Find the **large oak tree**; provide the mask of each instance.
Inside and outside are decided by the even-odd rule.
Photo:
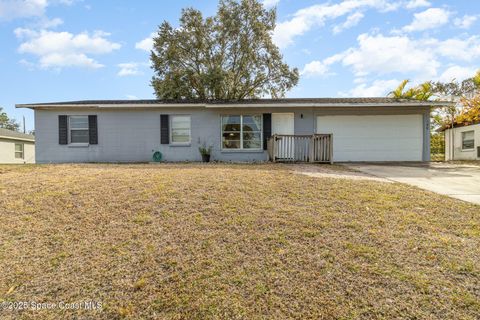
[[[175,28],[168,22],[163,22],[154,38],[154,45],[151,55],[152,68],[156,71],[151,83],[158,99],[192,99],[211,100],[226,99],[237,100],[262,97],[268,95],[274,98],[279,98],[298,83],[299,75],[297,68],[291,68],[282,61],[283,58],[277,46],[271,40],[276,21],[276,9],[267,10],[257,0],[221,0],[215,16],[204,18],[199,10],[191,8],[182,10],[179,27]]]

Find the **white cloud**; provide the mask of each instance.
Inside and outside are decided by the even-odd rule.
[[[434,55],[430,50],[426,50],[421,46],[421,42],[417,42],[405,36],[396,36],[388,37],[381,35],[376,35],[362,34],[357,39],[359,45],[358,48],[351,48],[346,51],[342,60],[343,65],[352,67],[357,76],[362,76],[373,73],[382,75],[396,72],[401,73],[419,73],[427,77],[435,76],[439,63]]]
[[[122,45],[110,41],[106,38],[109,34],[101,31],[97,31],[91,34],[85,32],[78,34],[74,34],[67,32],[57,32],[46,30],[42,30],[38,31],[26,28],[19,28],[14,31],[16,37],[23,41],[17,50],[24,54],[31,54],[37,56],[39,65],[42,68],[84,67],[91,68],[99,68],[103,66],[88,55],[99,55],[109,53],[120,48]]]
[[[265,8],[271,8],[277,5],[281,1],[279,0],[263,0],[263,4]]]
[[[409,32],[422,31],[430,29],[434,29],[444,25],[448,23],[449,19],[451,13],[445,9],[439,8],[430,8],[422,12],[414,14],[414,19],[411,24],[406,26],[401,29],[404,31]]]
[[[71,5],[78,0],[0,0],[0,20],[12,20],[18,18],[43,17],[48,6],[57,4],[64,5]]]
[[[139,98],[137,96],[128,94],[127,93],[126,98],[129,100],[138,100]]]
[[[400,82],[400,80],[394,79],[388,80],[376,80],[372,82],[374,83],[368,84],[363,82],[359,84],[352,89],[346,93],[340,93],[344,96],[363,97],[381,97],[385,96],[395,88]]]
[[[387,89],[391,90],[394,85],[399,83],[398,79],[410,78],[416,84],[429,80],[450,81],[454,78],[461,80],[473,76],[478,67],[473,63],[480,58],[480,36],[472,36],[468,38],[453,38],[442,40],[431,38],[424,38],[416,39],[406,35],[400,36],[385,36],[381,34],[362,34],[357,39],[358,45],[322,60],[315,60],[305,65],[301,73],[305,77],[332,75],[336,71],[333,64],[340,64],[350,69],[355,77],[353,89],[339,94],[352,96],[372,96],[385,95]],[[377,80],[389,75],[392,80]],[[375,81],[367,83],[372,77]]]
[[[298,10],[290,20],[278,23],[273,35],[273,40],[279,47],[283,48],[292,44],[295,37],[300,36],[309,31],[315,27],[320,27],[324,26],[327,20],[333,20],[342,16],[350,14],[363,8],[371,8],[382,11],[387,11],[394,10],[399,7],[397,2],[391,2],[387,0],[344,0],[336,4],[330,4],[330,3],[315,5]]]
[[[48,6],[47,0],[0,0],[0,19],[11,20],[17,18],[22,18],[40,16],[44,15],[46,7]]]
[[[336,34],[341,32],[346,29],[356,26],[364,17],[364,14],[360,12],[355,12],[347,17],[346,21],[344,23],[340,25],[336,25],[333,29],[333,33]]]
[[[82,53],[51,53],[44,56],[40,57],[39,63],[41,68],[53,68],[60,69],[66,67],[84,67],[88,68],[95,69],[103,67],[104,66],[91,58]]]
[[[312,61],[304,66],[303,70],[301,71],[301,75],[309,77],[310,76],[317,76],[326,75],[329,69],[328,66],[321,61]]]
[[[477,21],[478,17],[479,16],[471,15],[465,15],[461,18],[456,18],[454,21],[454,25],[459,28],[466,29],[468,29]]]
[[[130,76],[139,75],[143,73],[138,69],[143,65],[145,64],[141,63],[133,62],[130,62],[126,63],[117,64],[120,69],[118,73],[116,74],[119,76]]]
[[[315,60],[305,65],[300,74],[307,77],[332,75],[329,67],[333,64],[342,60],[344,56],[343,54],[338,54],[327,58],[322,61]]]
[[[477,69],[473,67],[462,67],[457,65],[453,65],[448,68],[439,76],[438,80],[441,81],[445,82],[449,82],[453,80],[461,81],[465,79],[469,78],[475,75]]]
[[[472,36],[468,38],[455,38],[447,39],[442,41],[435,39],[424,40],[425,44],[437,53],[442,56],[448,58],[452,60],[460,60],[469,62],[476,59],[480,58],[480,36]]]
[[[407,2],[405,6],[408,9],[414,9],[422,7],[427,7],[431,6],[430,2],[426,0],[411,0]]]
[[[56,18],[50,19],[46,17],[42,17],[39,21],[38,24],[39,28],[44,29],[55,28],[63,24],[64,23],[62,19],[58,18]]]
[[[150,36],[140,41],[135,44],[135,48],[149,52],[153,49],[153,42],[154,44],[153,38],[155,35],[155,33],[151,33]]]

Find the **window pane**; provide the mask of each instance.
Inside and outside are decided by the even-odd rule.
[[[190,142],[190,134],[191,120],[190,116],[172,116],[171,121],[171,135],[172,143],[186,143]]]
[[[261,123],[262,119],[260,115],[257,115],[253,116],[243,116],[243,130],[246,131],[261,131]]]
[[[223,148],[228,149],[239,149],[240,147],[240,133],[236,132],[224,132],[222,135],[223,144]]]
[[[88,130],[71,130],[71,143],[88,143],[89,141],[89,139]]]
[[[173,116],[172,119],[172,128],[175,129],[190,129],[190,117],[188,116]]]
[[[23,152],[15,152],[15,158],[19,159],[23,159]]]
[[[257,149],[261,148],[261,133],[259,132],[244,132],[243,135],[243,148],[246,149]]]
[[[462,143],[462,148],[465,149],[473,149],[474,147],[474,140],[464,140]]]
[[[474,147],[474,131],[469,131],[467,132],[463,132],[462,135],[462,149],[473,149]]]
[[[174,129],[176,130],[172,130],[172,134],[171,139],[172,137],[172,142],[177,143],[186,143],[190,142],[190,130],[188,129]]]
[[[70,123],[71,129],[88,129],[88,116],[70,116]]]
[[[233,116],[223,116],[222,119],[222,130],[225,131],[240,131],[240,116],[235,115]]]
[[[240,140],[231,140],[227,141],[223,141],[223,148],[226,149],[240,149]]]
[[[261,141],[259,140],[244,140],[243,143],[243,148],[246,149],[260,149],[261,147]]]
[[[474,138],[474,131],[467,131],[469,132],[464,132],[462,133],[464,141],[465,140],[473,140]]]
[[[15,144],[15,152],[23,152],[23,144]]]

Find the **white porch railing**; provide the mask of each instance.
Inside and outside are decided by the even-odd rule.
[[[274,134],[267,142],[267,148],[270,160],[273,162],[302,162],[325,163],[333,163],[333,134],[297,135],[282,135]]]

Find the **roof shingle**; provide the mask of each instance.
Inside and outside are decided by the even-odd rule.
[[[26,134],[19,132],[14,131],[2,128],[0,128],[0,137],[15,139],[26,140],[34,141],[35,140],[35,136],[34,135]]]
[[[448,104],[448,102],[428,101],[424,101],[404,99],[396,99],[385,97],[368,97],[364,98],[295,98],[273,99],[256,99],[234,100],[173,100],[160,100],[156,99],[142,100],[93,100],[71,101],[43,103],[20,104],[16,107],[22,107],[63,106],[61,105],[69,106],[73,105],[77,106],[106,105],[141,105],[184,104],[232,105],[249,105],[253,104],[258,105],[283,104],[336,104],[340,105],[345,104],[399,104],[432,105]]]

